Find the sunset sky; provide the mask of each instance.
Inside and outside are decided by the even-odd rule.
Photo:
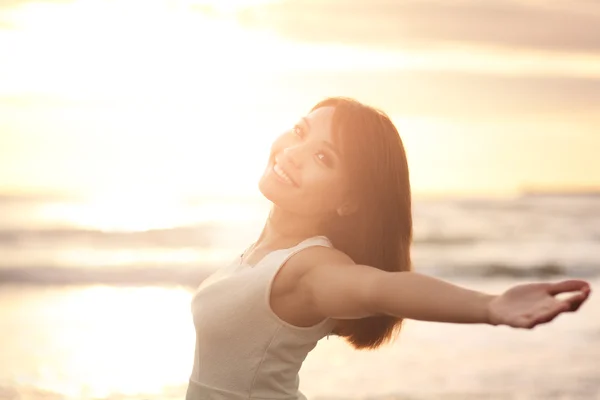
[[[264,167],[271,141],[324,96],[347,95],[385,110],[397,124],[407,148],[415,193],[510,193],[524,186],[559,187],[599,187],[600,179],[600,2],[581,0],[421,0],[200,1],[190,0],[81,0],[47,1],[1,0],[0,5],[0,192],[109,193],[174,196],[225,194],[256,194],[256,183]]]

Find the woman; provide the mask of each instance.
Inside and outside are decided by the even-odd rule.
[[[298,372],[306,356],[321,338],[331,334],[341,336],[356,349],[374,349],[395,337],[404,318],[453,323],[480,323],[530,329],[539,324],[547,323],[563,312],[577,310],[590,294],[589,283],[578,280],[518,285],[500,295],[480,293],[411,271],[410,249],[412,232],[411,197],[406,155],[397,130],[385,114],[351,99],[331,98],[319,103],[291,129],[274,142],[266,170],[259,183],[260,191],[274,204],[259,239],[230,265],[220,269],[201,284],[193,299],[192,306],[197,334],[194,364],[186,399],[305,399],[298,389]],[[578,292],[565,299],[556,299],[555,294]]]

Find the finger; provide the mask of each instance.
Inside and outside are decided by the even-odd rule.
[[[535,319],[535,324],[547,323],[551,321],[563,312],[569,311],[569,305],[563,302],[561,302],[552,307],[538,315]]]
[[[582,304],[586,301],[589,296],[589,292],[583,292],[578,294],[564,300],[563,299],[563,303],[567,304],[568,308],[568,311],[573,312],[578,310]]]
[[[535,320],[535,325],[543,324],[548,323],[555,319],[559,314],[560,316],[560,312],[556,312],[558,313],[550,314],[549,314],[543,317],[539,318]]]
[[[581,280],[566,280],[559,282],[550,284],[548,288],[548,292],[552,295],[556,295],[562,293],[576,291],[582,291],[589,292],[590,290],[589,283],[585,281]]]

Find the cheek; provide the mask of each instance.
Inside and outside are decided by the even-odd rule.
[[[315,166],[315,173],[307,177],[305,186],[303,191],[305,196],[305,201],[318,211],[329,212],[336,209],[342,203],[344,190],[343,183],[338,175],[326,172],[319,171],[317,166]]]

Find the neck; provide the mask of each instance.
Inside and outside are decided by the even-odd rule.
[[[273,247],[286,246],[320,234],[320,219],[313,217],[309,217],[288,212],[274,205],[273,206],[263,229],[256,243],[268,247]]]

